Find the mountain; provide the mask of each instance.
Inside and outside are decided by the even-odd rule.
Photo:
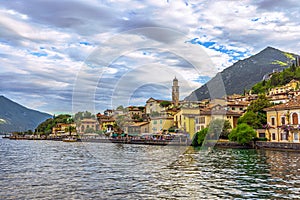
[[[12,101],[4,96],[0,96],[0,133],[19,131],[34,130],[38,125],[38,124],[47,119],[52,117],[51,115],[37,111],[29,109],[17,103]]]
[[[263,50],[257,54],[243,60],[237,62],[231,66],[225,69],[205,84],[199,88],[194,91],[188,96],[184,99],[191,101],[207,99],[213,96],[214,98],[221,97],[224,95],[223,89],[225,88],[226,95],[237,94],[243,94],[245,89],[248,90],[255,84],[263,80],[263,78],[267,76],[271,73],[278,70],[279,71],[289,66],[282,64],[290,62],[290,60],[286,54],[296,56],[298,55],[287,53],[271,47],[268,47]],[[221,86],[224,84],[224,87]]]

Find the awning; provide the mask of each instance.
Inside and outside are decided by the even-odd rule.
[[[111,135],[113,136],[111,137],[117,137],[119,135],[115,133]]]
[[[127,135],[132,136],[139,136],[139,134],[137,133],[130,133]]]

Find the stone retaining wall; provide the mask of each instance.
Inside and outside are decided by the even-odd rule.
[[[269,149],[286,150],[299,150],[300,152],[300,143],[283,142],[269,142],[261,141],[257,141],[256,143],[256,147],[259,148],[265,149]]]

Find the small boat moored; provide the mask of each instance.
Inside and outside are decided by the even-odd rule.
[[[64,142],[76,142],[80,141],[80,139],[73,137],[68,137],[61,140]]]

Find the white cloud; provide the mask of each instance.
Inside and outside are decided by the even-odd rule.
[[[0,7],[0,60],[2,65],[0,70],[1,84],[0,88],[2,92],[12,98],[23,96],[29,99],[20,101],[28,106],[56,113],[60,111],[71,111],[72,92],[79,82],[82,87],[75,89],[80,97],[89,96],[88,100],[104,103],[111,97],[112,88],[130,74],[132,86],[128,83],[129,88],[134,88],[145,82],[152,80],[157,83],[169,87],[171,78],[176,74],[182,83],[182,98],[201,85],[197,80],[200,76],[211,77],[217,72],[229,66],[236,61],[258,52],[267,46],[272,46],[287,51],[298,53],[300,46],[299,1],[293,1],[232,1],[228,0],[208,1],[132,1],[126,0],[116,1],[112,0],[99,2],[95,0],[81,1],[44,1],[40,3],[32,0],[16,3],[12,0],[3,2]],[[38,94],[42,91],[46,91],[42,101],[31,104],[32,97]],[[197,37],[201,45],[184,43]],[[161,87],[156,88],[169,99],[169,92]],[[168,69],[170,73],[153,73],[159,69]],[[130,102],[139,102],[143,97],[130,98]],[[146,89],[142,94],[147,98],[152,94]],[[102,88],[104,93],[100,94],[90,94]],[[98,85],[98,80],[103,80],[104,85]],[[205,46],[205,42],[212,42],[212,45]],[[146,71],[140,69],[141,65]]]

